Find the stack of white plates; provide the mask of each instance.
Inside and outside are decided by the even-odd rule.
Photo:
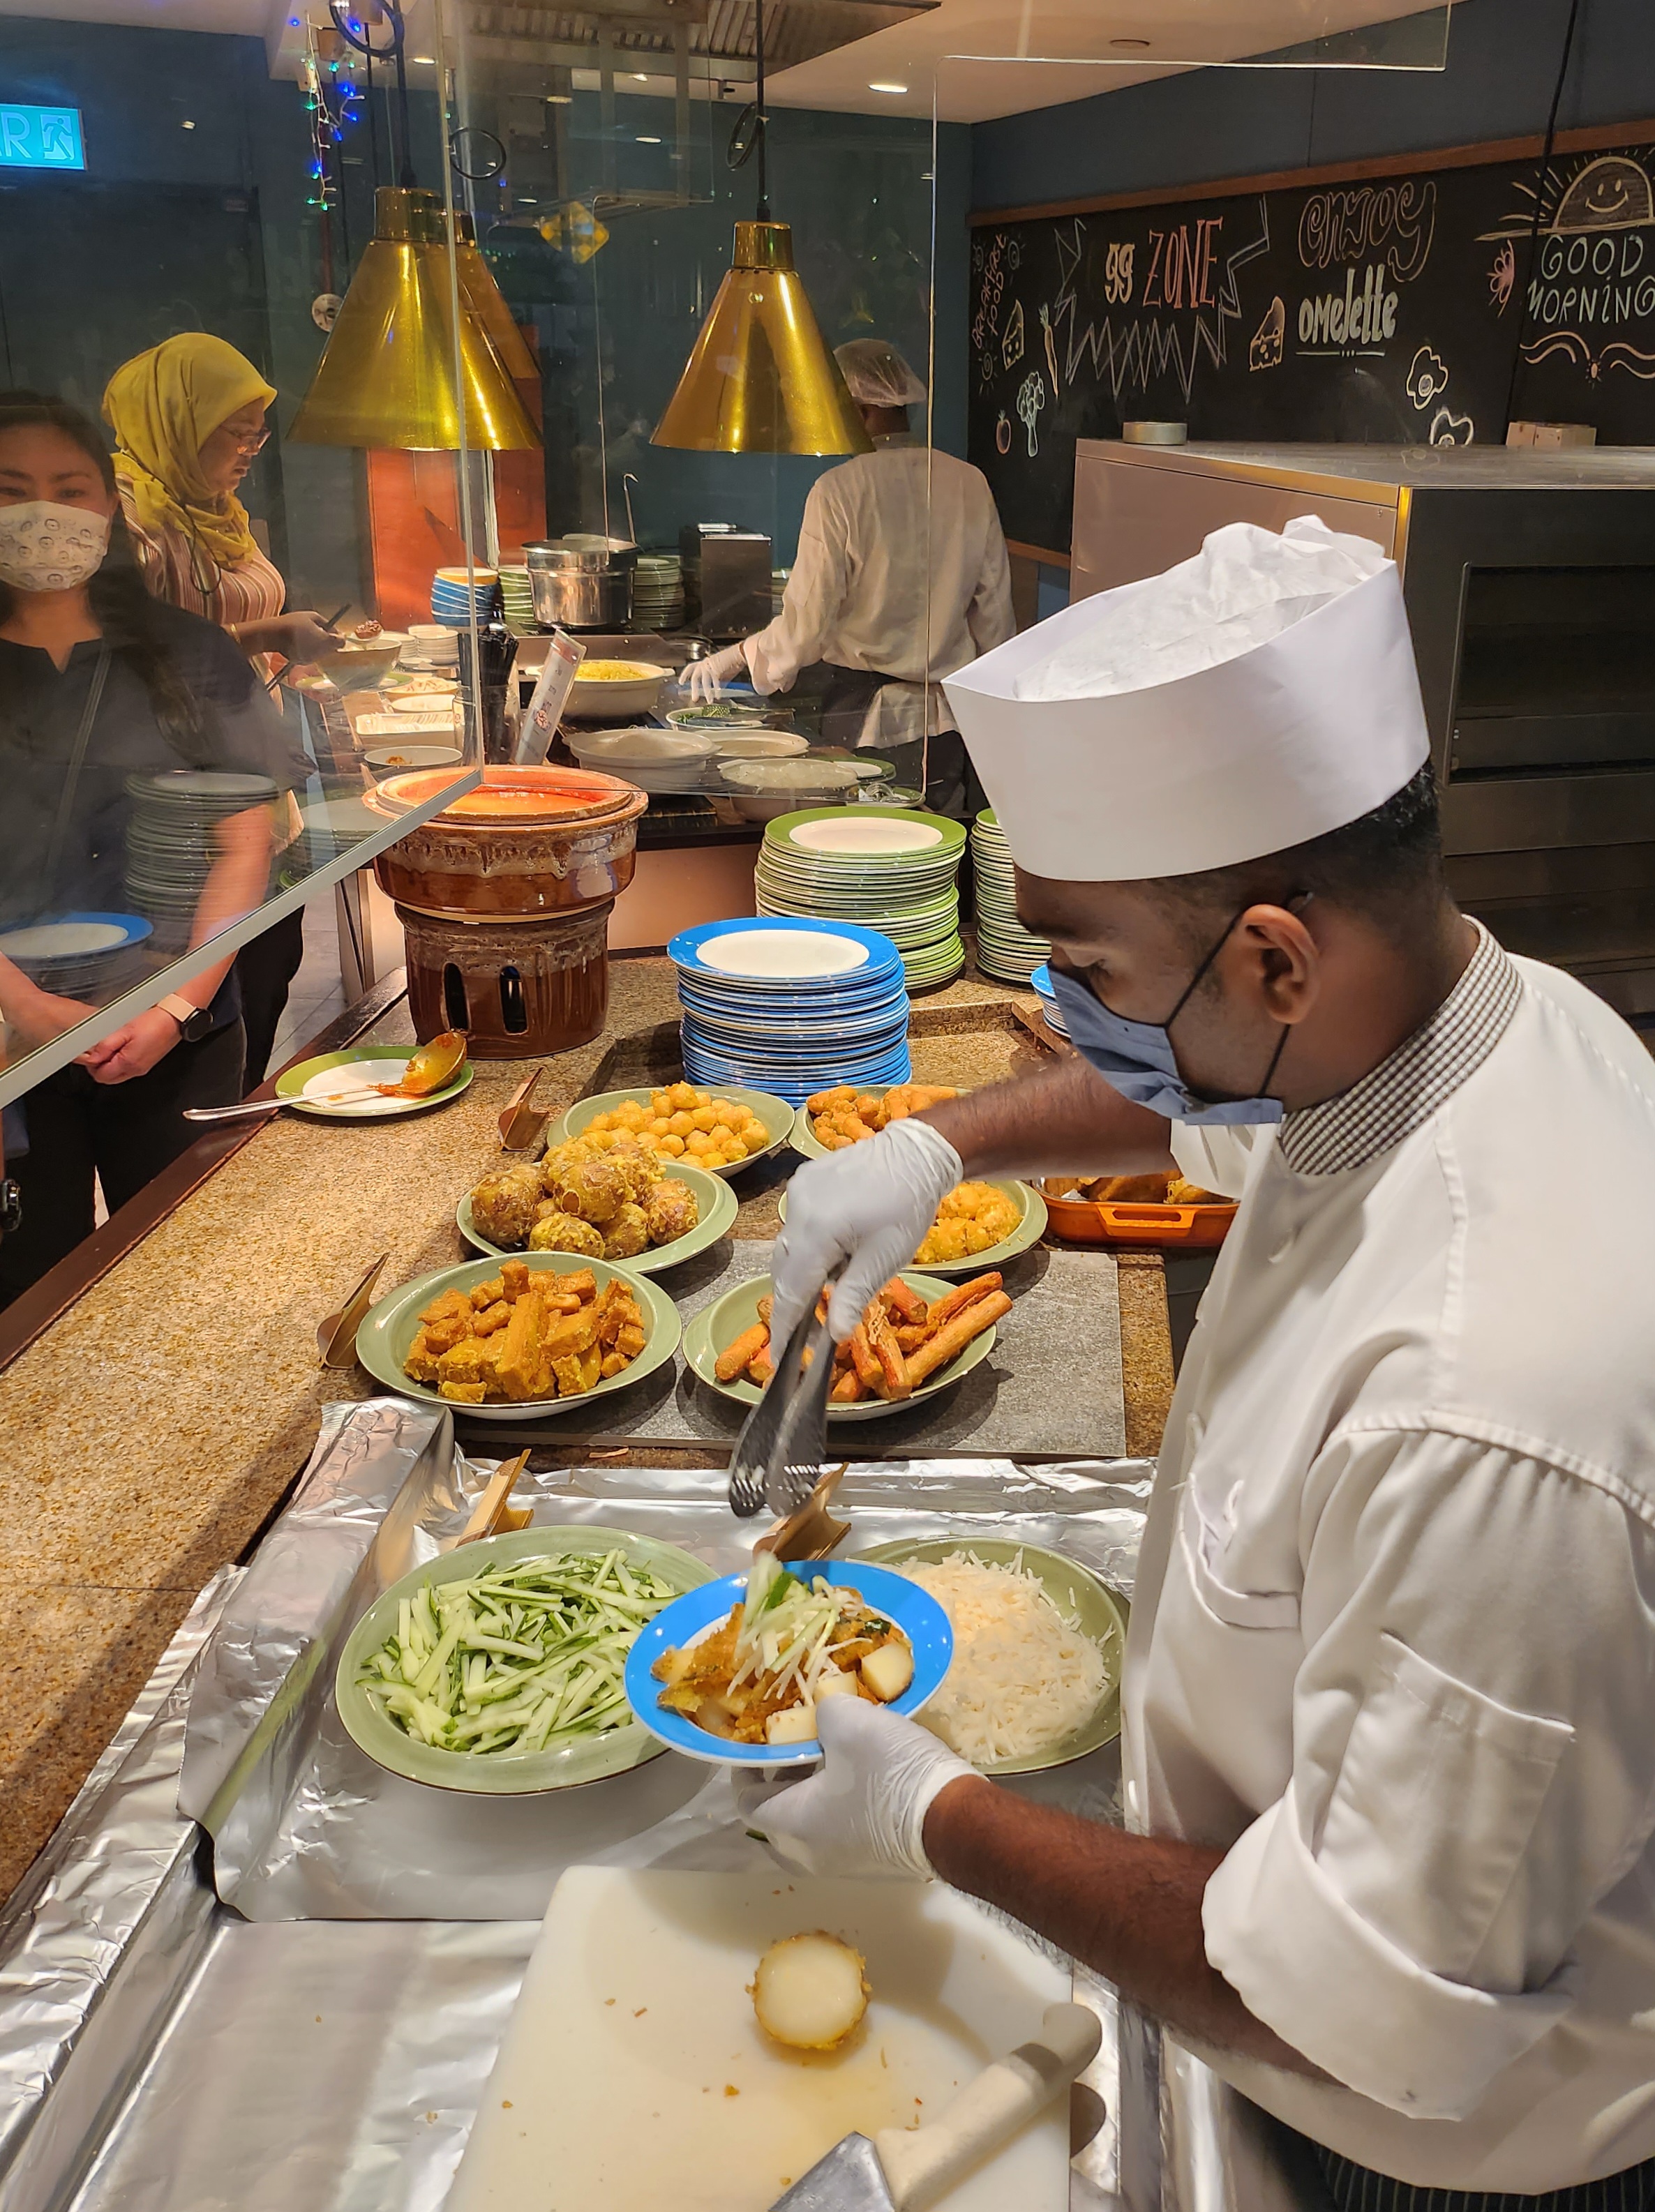
[[[910,990],[936,988],[960,974],[965,958],[960,933],[957,874],[966,842],[963,827],[940,816],[901,808],[861,805],[812,808],[784,814],[769,823],[755,868],[759,913],[855,922],[888,936],[900,951]]]
[[[526,565],[502,565],[499,574],[503,619],[508,628],[514,635],[534,634],[537,628],[529,572]]]
[[[1068,1037],[1068,1032],[1052,985],[1049,966],[1043,964],[1033,969],[1029,980],[1038,998],[1042,1012],[1048,1024],[1058,1035]]]
[[[213,830],[225,817],[277,799],[278,788],[271,779],[254,774],[203,769],[187,769],[132,775],[126,779],[126,791],[135,803],[127,830],[125,890],[135,910],[154,926],[154,950],[172,955],[186,949],[202,886],[217,855]]]
[[[11,961],[42,989],[57,995],[105,1005],[141,979],[146,969],[145,941],[151,937],[151,924],[139,916],[106,912],[73,912],[44,918],[0,933],[0,957]]]
[[[685,617],[681,556],[677,552],[662,550],[640,552],[633,575],[633,626],[638,629],[658,631],[680,629]]]
[[[648,725],[597,730],[572,725],[562,736],[581,766],[617,776],[651,793],[678,793],[699,791],[714,753],[714,738],[688,731]]]
[[[674,937],[667,950],[678,970],[684,1070],[687,1080],[706,1088],[735,1085],[768,1091],[799,1105],[813,1092],[844,1082],[874,1088],[908,1080],[911,1073],[907,1036],[909,1006],[901,957],[888,937],[857,926],[755,916],[705,924]]]
[[[1017,919],[1012,856],[995,811],[989,807],[979,813],[970,834],[975,878],[977,923],[977,965],[984,974],[1005,981],[1026,984],[1035,969],[1049,958],[1050,944],[1025,931]]]

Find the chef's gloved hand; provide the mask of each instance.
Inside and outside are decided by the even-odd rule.
[[[694,702],[711,701],[718,696],[728,681],[748,676],[748,665],[742,643],[738,643],[688,665],[678,674],[680,685],[687,682]]]
[[[922,1838],[926,1814],[941,1790],[960,1777],[978,1779],[976,1771],[915,1722],[856,1697],[826,1700],[818,1711],[818,1727],[824,1756],[822,1766],[810,1778],[770,1796],[751,1788],[737,1791],[743,1818],[788,1863],[814,1875],[867,1878],[932,1875]]]
[[[964,1164],[953,1146],[930,1124],[912,1117],[894,1122],[875,1137],[807,1164],[795,1172],[788,1189],[788,1214],[774,1252],[771,1343],[783,1347],[800,1316],[814,1305],[824,1285],[843,1261],[845,1269],[832,1295],[828,1319],[834,1339],[841,1343],[851,1335],[867,1306],[886,1281],[910,1262],[932,1225],[940,1202],[964,1177]]]

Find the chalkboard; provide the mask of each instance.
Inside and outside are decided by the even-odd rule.
[[[1008,538],[1046,550],[1069,546],[1075,440],[1118,436],[1123,417],[1186,421],[1192,440],[1457,444],[1504,441],[1509,394],[1516,418],[1592,423],[1602,443],[1655,443],[1655,143],[1555,155],[1546,171],[1534,157],[1250,190],[1219,187],[1211,198],[979,222],[971,234],[970,456],[989,476]]]

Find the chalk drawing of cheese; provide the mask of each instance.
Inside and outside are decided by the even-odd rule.
[[[1283,357],[1286,322],[1286,312],[1283,299],[1279,295],[1274,298],[1249,347],[1249,370],[1266,369],[1280,365]]]

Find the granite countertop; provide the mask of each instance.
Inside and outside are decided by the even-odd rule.
[[[497,1117],[526,1066],[479,1060],[472,1086],[445,1109],[391,1123],[344,1125],[277,1115],[79,1299],[6,1370],[0,1429],[0,1588],[10,1620],[0,1709],[0,1899],[13,1889],[103,1749],[204,1581],[248,1547],[308,1455],[323,1403],[372,1394],[369,1377],[318,1366],[314,1327],[382,1250],[389,1284],[465,1256],[453,1216],[457,1200],[500,1155]],[[628,1085],[671,1042],[677,1011],[672,967],[659,957],[614,959],[609,1022],[602,1037],[551,1062],[539,1099],[557,1111],[598,1084]],[[914,1059],[921,1079],[981,1084],[1012,1072],[1033,1053],[1013,1010],[1033,1001],[1001,987],[964,981],[916,1004]],[[1157,1255],[1120,1255],[1121,1357],[1129,1454],[1157,1449],[1172,1382],[1164,1280]],[[745,1197],[737,1236],[774,1235],[776,1170]],[[401,1002],[368,1034],[387,1042],[412,1035]]]

